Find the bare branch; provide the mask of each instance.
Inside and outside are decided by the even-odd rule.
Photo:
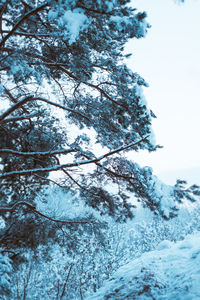
[[[4,85],[4,90],[5,92],[13,103],[18,103],[17,99],[14,97],[10,91],[11,90],[8,90]],[[22,111],[27,114],[29,113],[26,109],[22,107]]]
[[[86,116],[81,113],[77,111],[59,104],[51,101],[47,99],[41,97],[37,97],[35,98],[31,95],[21,100],[11,107],[0,116],[0,122],[17,109],[21,108],[23,105],[29,102],[34,101],[42,101],[51,105],[62,109],[79,115],[84,118],[88,121],[91,121]]]
[[[66,186],[64,186],[53,180],[49,178],[44,177],[37,174],[34,174],[34,176],[47,181],[51,182],[56,185],[60,187],[61,188],[66,188]]]
[[[16,116],[5,119],[0,121],[0,123],[4,124],[5,123],[16,121],[19,121],[32,118],[37,116],[41,113],[37,112],[35,113],[29,114],[20,116]]]
[[[51,37],[51,35],[49,34],[40,34],[32,32],[24,32],[16,31],[12,34],[15,35],[23,36],[32,37],[37,37],[35,38],[40,37]],[[4,31],[1,32],[3,33],[9,33],[9,32],[8,30],[4,30]]]
[[[110,153],[107,153],[100,157],[97,161],[103,160],[102,159],[112,155],[128,149],[129,148],[138,144],[146,140],[149,136],[147,136],[143,138],[137,142],[134,142],[129,144],[125,146],[120,147],[114,150],[109,152]]]
[[[71,263],[70,267],[69,268],[67,276],[63,286],[63,288],[60,299],[62,299],[64,297],[67,284],[67,282],[68,282],[71,271],[74,265],[74,263]]]
[[[97,85],[91,84],[93,83],[85,82],[81,82],[84,84],[99,91],[99,92],[109,100],[115,104],[119,106],[122,106],[123,108],[123,105],[116,101],[110,96],[101,88]],[[75,79],[75,80],[80,82],[76,76],[67,70],[62,66],[56,63],[52,63],[51,65],[53,65],[58,69],[62,71],[66,74],[73,79]]]
[[[10,212],[10,213],[14,212],[17,207],[22,205],[23,206],[25,205],[26,206],[32,210],[35,210],[36,207],[26,202],[19,202],[15,204],[11,207],[0,207],[0,213],[5,213]]]
[[[13,213],[15,211],[18,206],[25,206],[29,208],[32,212],[42,217],[46,218],[51,221],[58,223],[68,224],[69,223],[71,224],[76,223],[80,224],[95,223],[86,219],[80,220],[58,220],[45,215],[37,210],[36,211],[36,207],[26,202],[17,202],[19,203],[15,203],[12,207],[0,207],[0,213],[8,213],[6,212]]]
[[[14,50],[10,48],[4,47],[5,48],[1,48],[0,51],[2,52],[6,52],[10,53],[14,52]]]
[[[119,106],[122,106],[123,108],[123,105],[116,101],[110,96],[101,88],[97,85],[96,85],[89,83],[84,83],[87,85],[90,87],[91,87],[99,91],[102,95],[115,104]]]
[[[76,152],[76,150],[72,149],[63,149],[51,151],[41,152],[22,152],[10,149],[0,149],[0,157],[3,156],[11,154],[11,155],[23,157],[27,158],[37,156],[47,157],[52,156],[58,154],[66,154],[74,152]]]
[[[51,167],[44,168],[32,169],[25,170],[15,171],[8,172],[1,175],[0,174],[0,179],[4,179],[5,178],[19,176],[28,175],[32,175],[36,173],[43,173],[55,171],[60,170],[64,168],[69,168],[76,167],[84,165],[92,164],[94,163],[95,164],[104,159],[105,158],[125,150],[138,144],[142,142],[147,139],[148,136],[145,137],[138,141],[125,146],[123,146],[107,153],[97,158],[93,159],[89,159],[77,162],[70,163],[58,165]]]

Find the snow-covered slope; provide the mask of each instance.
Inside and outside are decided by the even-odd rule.
[[[120,268],[108,282],[92,296],[87,298],[87,300],[101,300],[105,299],[120,300],[128,299],[133,300],[158,299],[195,300],[200,299],[200,233],[196,233],[195,235],[189,235],[182,241],[176,243],[165,241],[161,242],[156,250],[145,253],[139,258]]]

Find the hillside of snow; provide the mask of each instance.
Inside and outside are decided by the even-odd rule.
[[[142,256],[125,265],[119,269],[109,281],[93,295],[87,298],[87,300],[103,300],[107,299],[112,300],[122,300],[126,299],[135,300],[139,299],[143,300],[148,299],[162,299],[169,300],[173,299],[188,300],[195,300],[200,299],[200,232],[192,235],[188,235],[184,240],[176,243],[168,241],[162,241],[154,251],[144,253]]]

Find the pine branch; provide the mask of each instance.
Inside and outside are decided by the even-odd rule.
[[[14,171],[8,172],[1,175],[0,174],[0,179],[4,179],[10,177],[21,176],[26,175],[30,175],[30,176],[37,173],[43,173],[55,171],[60,170],[64,168],[69,168],[83,166],[81,165],[95,164],[108,157],[132,147],[139,144],[140,143],[147,139],[148,136],[145,137],[138,141],[125,146],[120,147],[101,156],[97,158],[93,159],[89,159],[77,162],[69,163],[65,164],[57,165],[50,167],[45,168],[31,169],[26,170]]]

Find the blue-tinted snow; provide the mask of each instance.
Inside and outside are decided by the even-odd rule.
[[[121,299],[143,299],[160,299],[171,300],[169,299],[193,300],[200,299],[200,233],[195,233],[197,234],[187,236],[184,240],[175,243],[163,240],[156,250],[150,252],[144,253],[141,257],[134,260],[128,264],[122,267],[114,274],[113,278],[104,285],[97,293],[92,296],[87,298],[87,300]]]

